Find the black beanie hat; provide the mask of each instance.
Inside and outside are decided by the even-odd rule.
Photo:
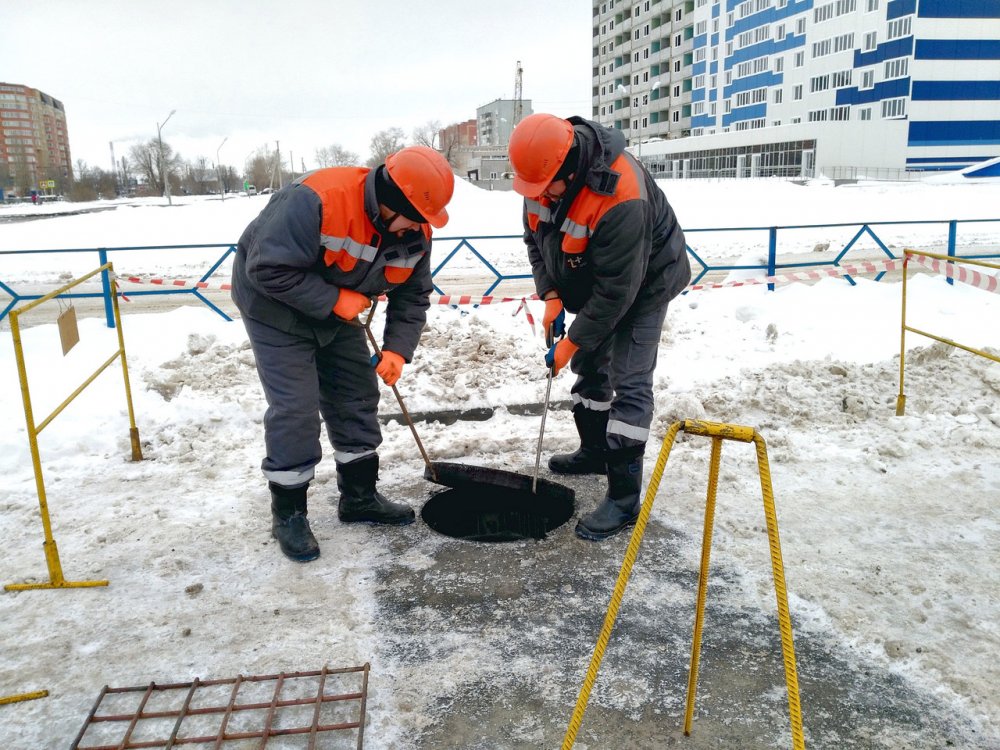
[[[385,166],[381,164],[376,175],[375,186],[377,199],[379,203],[413,221],[421,223],[427,223],[427,221],[405,196],[392,179]]]
[[[579,164],[580,150],[579,144],[575,133],[573,144],[566,157],[556,173],[551,181],[566,180],[575,172]]]

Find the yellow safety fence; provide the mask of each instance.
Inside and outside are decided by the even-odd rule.
[[[684,727],[684,735],[690,735],[693,716],[708,577],[711,544],[722,441],[726,439],[755,443],[764,506],[777,604],[780,639],[783,653],[793,749],[801,750],[805,748],[792,632],[770,473],[764,439],[751,427],[702,421],[686,420],[672,424],[665,438],[640,510],[583,685],[562,745],[562,750],[568,750],[573,747],[593,688],[650,515],[653,504],[669,454],[678,432],[711,437],[712,446],[693,639],[692,644]]]
[[[50,579],[47,583],[26,583],[5,585],[5,590],[14,591],[37,589],[92,587],[109,585],[107,580],[73,582],[67,581],[64,577],[56,542],[53,537],[43,476],[38,441],[38,435],[89,385],[110,365],[117,359],[121,360],[130,426],[131,457],[133,461],[142,460],[138,431],[135,423],[121,321],[117,297],[117,288],[113,275],[113,264],[109,262],[97,269],[42,297],[18,309],[10,312],[9,316],[22,395],[31,457],[33,465],[44,536],[43,547]],[[117,331],[118,349],[65,400],[47,417],[36,424],[32,408],[28,377],[20,332],[20,315],[65,293],[96,275],[106,271],[111,275],[110,292]]]
[[[899,392],[897,397],[896,416],[903,416],[905,412],[906,397],[904,393],[905,345],[906,332],[909,331],[986,358],[996,362],[1000,362],[1000,357],[989,353],[907,325],[907,267],[911,256],[919,256],[954,263],[966,264],[1000,270],[1000,265],[977,260],[958,258],[951,256],[906,249],[904,253],[901,324],[900,366]]]

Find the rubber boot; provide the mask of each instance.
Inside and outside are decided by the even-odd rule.
[[[640,496],[643,468],[641,454],[637,455],[631,450],[631,456],[622,456],[620,451],[608,452],[607,474],[608,478],[608,490],[606,496],[598,505],[596,509],[580,518],[574,531],[578,537],[593,541],[599,541],[610,537],[635,523],[641,508]]]
[[[390,525],[404,525],[412,523],[415,519],[415,513],[408,505],[389,501],[375,489],[378,475],[379,457],[374,455],[347,463],[337,464],[338,484],[341,493],[338,505],[338,517],[343,523],[361,522]]]
[[[308,484],[295,488],[289,488],[270,482],[272,519],[272,535],[278,542],[282,552],[291,559],[300,562],[307,562],[319,558],[320,550],[317,540],[311,531],[307,516],[307,494]]]
[[[575,452],[568,454],[559,454],[551,456],[548,463],[549,469],[555,473],[580,475],[585,474],[604,474],[606,470],[605,458],[606,444],[606,432],[609,415],[609,411],[599,411],[578,407],[572,411],[581,442],[581,447]]]

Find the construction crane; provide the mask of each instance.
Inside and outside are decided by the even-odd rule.
[[[513,99],[514,103],[512,128],[516,126],[522,117],[523,106],[522,103],[522,76],[523,70],[521,66],[521,62],[517,60],[516,67],[514,93]]]

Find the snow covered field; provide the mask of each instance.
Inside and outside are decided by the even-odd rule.
[[[572,538],[572,523],[543,542],[493,548],[499,564],[461,570],[445,587],[464,592],[472,579],[499,591],[531,589],[556,574],[543,563],[553,553],[598,566],[593,591],[561,590],[558,613],[524,600],[535,612],[520,625],[481,613],[490,627],[469,627],[462,601],[450,616],[416,590],[395,590],[385,572],[416,577],[473,545],[438,536],[421,523],[395,531],[341,526],[327,501],[337,489],[331,457],[319,466],[309,512],[324,554],[308,566],[285,561],[269,538],[267,492],[259,471],[264,406],[243,327],[198,307],[150,315],[139,300],[122,304],[128,361],[145,462],[130,464],[121,374],[113,366],[47,427],[39,439],[54,533],[68,580],[110,579],[109,588],[7,593],[1,596],[0,696],[48,688],[49,698],[0,707],[0,748],[68,747],[102,687],[373,664],[366,748],[531,747],[558,745],[578,689],[628,537],[592,546]],[[1000,364],[911,335],[907,337],[906,416],[897,417],[900,284],[859,279],[857,287],[833,278],[810,284],[694,292],[674,302],[663,333],[656,381],[657,415],[646,461],[647,480],[666,430],[675,419],[698,418],[755,426],[767,441],[797,643],[822,633],[873,670],[885,671],[950,714],[954,747],[1000,748],[1000,514]],[[417,426],[431,459],[464,461],[524,472],[533,466],[539,419],[511,414],[505,407],[540,402],[544,395],[543,344],[511,304],[464,310],[434,306],[419,350],[398,384],[411,413],[495,406],[488,422],[421,423]],[[696,227],[996,218],[1000,184],[851,184],[662,182],[683,224]],[[4,223],[13,214],[80,206],[0,207],[0,249],[232,243],[267,198],[178,202],[170,209],[153,200],[97,213]],[[0,475],[1,583],[45,580],[42,534],[9,326],[0,329]],[[725,445],[712,563],[736,573],[709,595],[773,618],[774,602],[753,452]],[[684,541],[672,564],[697,571],[709,442],[682,436],[670,457],[644,544],[655,550],[676,536]],[[975,347],[1000,352],[1000,296],[921,273],[910,284],[909,324]],[[81,343],[63,358],[51,307],[51,322],[22,331],[36,421],[50,413],[117,345],[99,317],[81,320]],[[632,724],[648,708],[675,729],[684,682],[666,699],[636,683],[598,683],[577,747],[661,747]],[[451,746],[432,737],[461,718],[460,697],[481,679],[501,685],[529,680],[559,708],[547,721],[512,720],[507,730],[474,722]],[[520,202],[513,193],[485,193],[460,182],[445,235],[519,234]],[[384,427],[382,489],[418,505],[432,493],[407,425],[392,420]],[[657,608],[691,607],[694,577],[675,602],[641,552],[612,644],[657,622]],[[858,734],[810,712],[810,690],[802,691],[807,747],[941,747],[909,725]],[[0,256],[0,282],[53,283],[96,267],[96,257]],[[180,277],[202,268],[180,252],[116,256],[117,271]],[[547,421],[544,456],[570,446],[576,438],[569,411],[555,410]],[[789,746],[781,681],[770,698],[774,736],[747,746]],[[947,234],[939,227],[900,227],[887,235],[897,247],[937,243]],[[714,258],[750,257],[761,239],[738,231],[716,245]],[[507,272],[527,271],[517,241],[498,244],[490,259]],[[1000,251],[1000,224],[982,224],[959,240]],[[632,727],[630,744],[618,745],[600,726],[613,721]],[[802,234],[803,253],[838,238],[821,229]],[[720,747],[696,721],[696,735],[678,746]],[[403,597],[414,633],[389,625]],[[553,401],[569,398],[569,373],[553,384]],[[800,656],[799,676],[807,686],[814,666]],[[711,712],[711,696],[699,691],[699,712]],[[585,628],[572,618],[575,609],[592,613]],[[578,490],[578,506],[585,512],[594,499]],[[399,411],[386,389],[381,411]],[[511,613],[488,598],[476,607]]]

